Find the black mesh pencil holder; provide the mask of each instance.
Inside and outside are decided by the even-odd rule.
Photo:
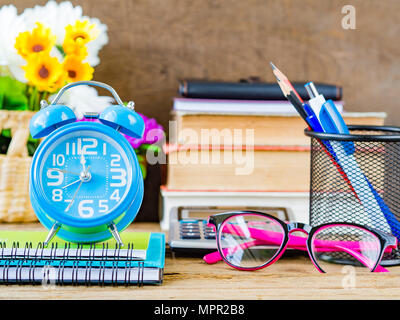
[[[374,126],[349,126],[350,135],[320,133],[306,129],[305,134],[311,138],[310,216],[310,224],[314,226],[330,222],[349,222],[364,225],[393,234],[400,240],[400,127]],[[400,265],[400,247],[389,254],[385,254],[381,265]]]

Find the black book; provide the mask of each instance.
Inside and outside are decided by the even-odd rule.
[[[187,98],[214,99],[253,100],[286,100],[278,84],[277,83],[255,82],[242,81],[240,82],[226,82],[202,80],[181,80],[179,83],[179,92],[180,96]],[[318,83],[314,83],[318,92],[324,96],[326,100],[330,99],[335,101],[342,100],[342,88],[334,85]],[[308,100],[309,98],[303,83],[292,83],[293,87],[299,94],[302,99]]]

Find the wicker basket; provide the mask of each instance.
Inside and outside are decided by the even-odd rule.
[[[0,222],[29,222],[38,221],[30,202],[29,195],[29,172],[32,159],[28,154],[27,145],[27,141],[29,137],[29,122],[35,112],[23,111],[16,111],[0,110],[0,131],[4,129],[11,129],[12,139],[8,148],[6,155],[0,154]]]

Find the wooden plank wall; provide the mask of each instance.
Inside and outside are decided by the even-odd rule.
[[[267,64],[271,60],[284,71],[291,80],[335,83],[343,86],[347,111],[385,111],[389,114],[387,124],[400,125],[399,99],[400,79],[400,51],[398,14],[400,10],[400,1],[393,0],[225,0],[86,0],[71,2],[82,6],[86,15],[99,18],[109,26],[109,43],[101,52],[101,63],[95,70],[95,80],[104,81],[116,88],[125,100],[132,99],[136,102],[137,110],[157,119],[167,127],[173,97],[177,91],[177,79],[187,77],[206,77],[214,79],[235,80],[250,76],[258,76],[267,81],[274,81],[273,75]],[[356,7],[356,30],[344,30],[341,25],[342,16],[341,9],[346,3]],[[47,1],[13,0],[20,12],[26,7],[44,3]],[[0,0],[0,6],[10,2]]]

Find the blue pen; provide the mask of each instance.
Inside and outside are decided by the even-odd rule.
[[[316,115],[310,105],[306,103],[303,103],[303,107],[308,116],[307,116],[306,120],[307,122],[313,130],[313,131],[318,132],[324,132],[324,131]]]
[[[312,82],[310,82],[305,85],[305,87],[310,97],[310,101],[315,108],[311,108],[313,112],[317,117],[323,129],[321,132],[345,134],[349,134],[348,128],[343,119],[341,115],[334,104],[332,100],[325,101],[322,95],[319,94]],[[347,154],[353,154],[355,150],[354,143],[350,141],[349,142],[341,141],[341,145],[342,144]],[[318,110],[318,114],[314,111]]]

